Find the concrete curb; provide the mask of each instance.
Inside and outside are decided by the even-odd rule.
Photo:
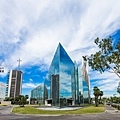
[[[13,105],[10,112],[12,115],[13,113],[12,112],[14,107]]]

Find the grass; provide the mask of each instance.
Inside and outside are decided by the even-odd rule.
[[[14,107],[12,112],[14,113],[25,114],[65,114],[63,115],[72,114],[81,114],[94,113],[98,113],[106,111],[105,110],[104,106],[103,105],[99,105],[99,107],[96,107],[92,105],[79,109],[75,110],[53,110],[55,111],[51,110],[43,110],[37,109],[33,107],[29,106],[21,107]]]
[[[8,105],[2,104],[0,104],[0,106],[6,106]]]

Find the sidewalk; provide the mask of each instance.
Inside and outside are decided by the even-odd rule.
[[[6,115],[11,114],[12,106],[1,106],[0,109],[0,114],[8,114]]]
[[[83,107],[60,107],[62,108],[56,107],[39,107],[36,109],[49,110],[74,110],[82,108]]]

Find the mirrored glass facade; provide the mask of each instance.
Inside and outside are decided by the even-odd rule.
[[[57,105],[59,106],[61,101],[59,100],[62,99],[72,99],[71,82],[71,72],[74,66],[74,64],[64,49],[61,44],[59,44],[53,59],[49,69],[48,76],[48,82],[47,86],[50,85],[49,87],[50,87],[49,97],[51,97],[48,99],[52,99],[52,103],[53,105]],[[54,94],[54,98],[53,96]],[[46,84],[46,81],[45,82]]]
[[[74,67],[72,71],[72,93],[73,105],[80,104],[88,103],[90,98],[89,91],[89,83],[88,79],[86,79],[84,75],[83,66],[81,67],[83,68],[78,67],[78,66],[75,62]],[[86,75],[88,78],[87,74],[87,70],[86,73]]]
[[[85,101],[86,98],[88,101],[89,93],[89,82],[87,73],[86,68],[86,63],[83,64],[82,67],[78,67],[77,63],[75,62],[74,64],[73,62],[65,50],[60,43],[59,44],[56,51],[50,66],[48,73],[44,82],[45,87],[39,86],[31,91],[31,97],[35,98],[38,100],[42,99],[41,103],[45,103],[45,105],[59,106],[74,105],[83,104]]]
[[[33,104],[37,103],[35,104],[45,104],[45,100],[49,97],[48,96],[47,90],[44,84],[40,85],[32,90],[31,93],[31,103]]]
[[[56,106],[65,105],[73,105],[77,104],[82,103],[84,102],[84,98],[88,98],[88,86],[86,82],[84,75],[83,77],[83,73],[82,69],[80,69],[76,63],[73,63],[73,62],[62,46],[63,45],[59,44],[56,51],[49,69],[48,75],[48,79],[45,80],[45,85],[46,85],[48,89],[49,87],[48,92],[48,99],[52,100],[52,102],[51,104]]]

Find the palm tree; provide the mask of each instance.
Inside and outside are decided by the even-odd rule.
[[[24,106],[26,103],[26,101],[28,97],[28,95],[24,96],[25,95],[21,95],[17,96],[19,97],[19,103],[20,107],[24,107]]]
[[[5,97],[4,101],[10,101],[10,97]]]
[[[100,91],[99,95],[100,97],[100,101],[99,101],[101,104],[101,98],[103,95],[103,91]]]
[[[120,87],[119,88],[118,86],[117,91],[120,95]]]
[[[120,94],[120,81],[118,84],[117,92]]]
[[[25,107],[24,106],[26,102],[26,100],[25,96],[22,96],[20,101],[21,103],[21,107]]]
[[[25,95],[26,100],[30,97],[27,95]]]
[[[95,104],[97,108],[98,106],[98,98],[100,94],[100,91],[98,87],[96,85],[93,90],[95,92],[93,93],[95,97]]]
[[[19,96],[17,96],[13,99],[15,100],[15,104],[19,104]]]

